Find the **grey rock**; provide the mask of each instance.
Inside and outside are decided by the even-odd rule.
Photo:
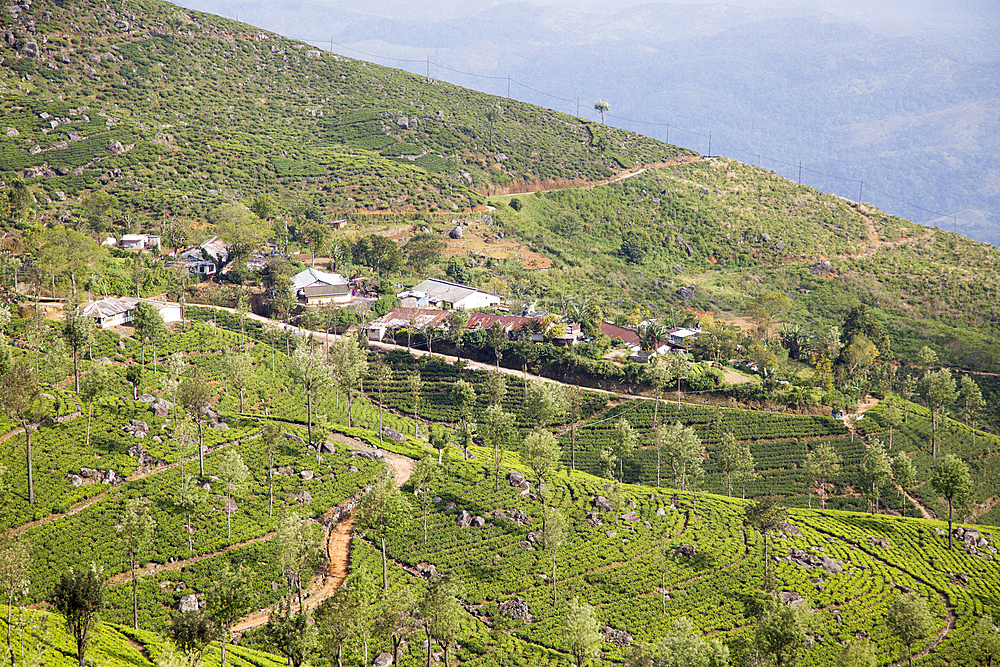
[[[329,453],[333,454],[336,451],[334,443],[328,440],[327,440],[320,444],[320,453]]]
[[[786,243],[782,241],[778,241],[775,247],[779,252],[783,251],[786,247]]]
[[[457,503],[450,501],[445,506],[445,511],[449,511],[457,508]]]
[[[633,511],[620,515],[621,520],[629,522],[637,522],[641,519],[636,512]]]
[[[787,534],[802,537],[803,533],[795,524],[788,522],[783,530]]]
[[[297,442],[301,444],[305,444],[305,440],[297,435],[291,433],[285,432],[284,436],[287,440]]]
[[[691,559],[696,555],[696,548],[690,544],[683,544],[672,549],[672,553],[676,556]]]
[[[391,654],[383,652],[378,655],[372,664],[373,664],[373,667],[390,667],[393,663],[393,658]]]
[[[74,487],[77,487],[83,484],[83,478],[78,475],[70,473],[67,478]]]
[[[672,266],[672,271],[677,274],[681,274],[683,272],[683,268],[679,265],[676,264]]]
[[[138,401],[150,404],[154,403],[157,399],[153,396],[149,394],[142,394],[138,397]]]
[[[352,451],[350,455],[353,458],[362,458],[370,460],[384,460],[384,453],[376,449],[367,449],[361,450]]]
[[[762,233],[761,235],[761,239],[765,242],[769,243],[773,240],[772,239],[770,235],[766,233]]]
[[[11,127],[6,127],[6,136],[11,138],[20,136],[20,132],[15,128]]]
[[[835,574],[840,573],[844,570],[841,565],[833,559],[828,556],[823,556],[822,561],[822,566],[825,571],[830,574]]]
[[[451,239],[458,240],[462,239],[464,235],[464,230],[462,225],[458,225],[451,230],[450,229],[449,236]]]
[[[436,578],[440,576],[435,566],[428,563],[419,563],[415,568],[420,575],[427,579]]]
[[[481,516],[475,516],[471,522],[471,526],[474,527],[481,528],[485,526],[485,519]]]
[[[596,512],[587,512],[586,521],[590,526],[594,527],[602,525],[602,518],[600,514]]]
[[[656,516],[661,516],[661,517],[666,515],[665,509],[661,507],[656,510]]]
[[[21,53],[26,56],[35,58],[40,57],[41,51],[38,45],[34,40],[31,40],[26,42],[21,48]]]
[[[606,511],[612,511],[613,509],[612,503],[604,496],[597,496],[594,500],[594,507],[599,510]]]
[[[682,287],[676,290],[676,294],[687,300],[691,300],[694,296],[694,290],[690,287]]]
[[[396,124],[399,128],[404,129],[409,129],[409,120],[406,116],[397,119]]]
[[[80,467],[80,476],[86,479],[92,478],[96,477],[98,473],[95,469],[87,467]]]
[[[174,406],[174,404],[162,398],[156,398],[150,405],[150,409],[156,416],[163,417],[167,417]]]
[[[178,609],[183,613],[198,611],[199,607],[198,597],[194,594],[189,594],[182,597],[179,602]]]
[[[303,480],[308,481],[314,479],[315,475],[314,471],[310,470],[302,470],[299,474]]]
[[[509,618],[520,620],[526,623],[530,623],[534,620],[526,601],[520,598],[514,598],[512,599],[503,601],[499,603],[498,608],[499,613]]]
[[[295,495],[295,500],[299,503],[303,505],[307,505],[312,502],[312,496],[308,491],[302,490]]]
[[[809,270],[813,275],[824,275],[833,272],[833,267],[829,260],[820,260],[812,265]]]
[[[464,510],[460,510],[456,519],[456,524],[461,528],[467,528],[471,526],[473,518],[471,514],[466,510],[462,509]]]
[[[790,606],[796,606],[800,605],[805,601],[801,594],[796,591],[783,591],[778,595],[783,604]]]
[[[626,631],[612,628],[607,626],[603,629],[602,633],[606,641],[611,644],[620,648],[624,648],[630,646],[634,638],[631,634]]]
[[[124,154],[127,150],[123,144],[119,141],[110,142],[107,146],[107,150],[114,154]]]
[[[350,464],[347,468],[348,473],[349,472],[357,472],[360,470],[355,466]]]
[[[404,435],[397,431],[391,428],[387,427],[383,427],[382,432],[383,437],[387,438],[395,442],[400,443],[405,443],[406,439]]]
[[[614,538],[617,536],[617,532],[612,530],[607,530],[605,533],[608,538]]]

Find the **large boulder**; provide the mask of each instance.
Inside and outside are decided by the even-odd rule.
[[[449,232],[449,236],[451,239],[458,240],[462,239],[464,235],[464,229],[462,225],[458,225]]]
[[[390,667],[393,663],[393,656],[389,653],[383,652],[378,655],[373,663],[373,667]]]
[[[625,648],[630,646],[633,640],[633,636],[626,631],[612,628],[606,625],[602,632],[606,641],[620,648]]]
[[[599,510],[606,511],[612,511],[613,509],[612,503],[606,497],[602,496],[597,496],[594,500],[594,507]]]
[[[822,566],[825,571],[830,574],[834,574],[841,573],[843,570],[842,566],[836,561],[828,556],[822,556]]]
[[[352,451],[350,455],[353,458],[362,458],[370,460],[384,460],[384,453],[376,449],[366,449],[364,450],[360,450]]]
[[[636,512],[632,511],[621,515],[620,518],[621,520],[629,522],[637,522],[641,519]]]
[[[471,526],[473,520],[473,516],[468,511],[463,509],[459,511],[456,521],[457,525],[461,528],[467,528]]]
[[[150,405],[150,409],[157,417],[164,417],[168,416],[174,404],[162,398],[158,398]]]
[[[676,556],[691,559],[696,555],[696,547],[690,544],[683,544],[673,548],[672,553]]]

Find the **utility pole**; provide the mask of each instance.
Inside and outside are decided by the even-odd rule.
[[[669,144],[669,133],[670,127],[669,123],[667,123],[666,128],[666,138],[665,143]]]
[[[859,189],[858,204],[860,206],[862,199],[863,188],[864,182],[865,181],[861,180]]]
[[[801,180],[802,170],[801,160],[799,160],[798,167],[798,184],[802,185],[801,184]]]
[[[425,56],[425,76],[428,80],[430,79],[429,74],[429,56]]]
[[[712,136],[710,132],[709,136],[708,151],[708,155],[707,153],[706,157],[711,157],[711,152]]]
[[[580,104],[579,97],[577,97],[576,104],[576,112],[575,116],[579,118],[580,114],[579,113]]]
[[[509,75],[508,74],[507,81],[507,98],[509,101],[510,97],[510,87],[511,79]]]

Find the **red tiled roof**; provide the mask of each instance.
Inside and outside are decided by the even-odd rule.
[[[621,327],[611,323],[606,322],[602,322],[600,328],[602,333],[613,339],[617,337],[621,339],[626,344],[632,346],[640,346],[640,338],[637,332],[629,328]]]

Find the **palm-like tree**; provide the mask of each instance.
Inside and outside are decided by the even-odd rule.
[[[600,112],[601,116],[601,123],[604,124],[604,114],[610,110],[610,103],[607,101],[598,99],[594,105],[594,109]]]

